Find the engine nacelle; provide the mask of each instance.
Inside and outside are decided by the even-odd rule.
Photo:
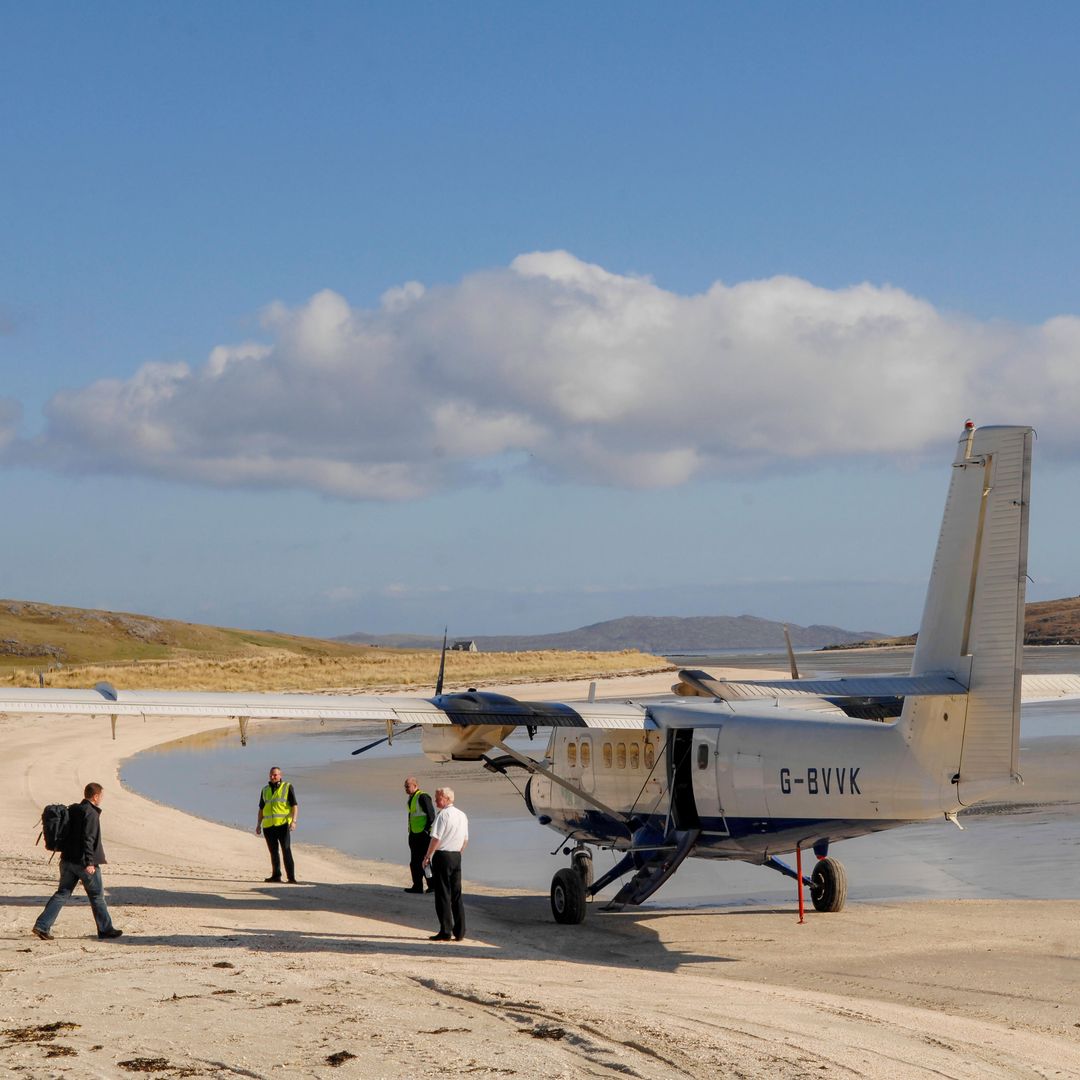
[[[503,741],[515,730],[516,725],[466,725],[441,724],[423,727],[421,741],[421,750],[431,761],[444,762],[453,760],[468,761],[480,760],[484,754],[494,748],[496,742]]]

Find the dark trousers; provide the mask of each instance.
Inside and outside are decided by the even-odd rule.
[[[461,852],[445,852],[439,849],[433,855],[431,863],[432,869],[436,911],[439,922],[439,932],[443,934],[453,934],[457,939],[465,936],[465,921],[461,889]]]
[[[111,931],[113,926],[104,895],[101,867],[97,866],[95,874],[90,875],[82,865],[62,860],[60,864],[60,878],[58,888],[35,923],[35,928],[48,933],[66,902],[71,896],[76,885],[81,882],[89,899],[99,935]]]
[[[430,842],[430,833],[426,832],[416,833],[409,832],[408,839],[410,854],[410,869],[412,881],[412,888],[418,891],[424,889],[424,880],[422,864]]]
[[[281,879],[281,858],[279,858],[279,848],[284,861],[286,875],[289,880],[295,879],[295,873],[294,862],[291,850],[291,835],[290,824],[263,827],[263,834],[270,853],[272,868],[272,877]]]

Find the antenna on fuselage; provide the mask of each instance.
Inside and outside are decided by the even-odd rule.
[[[436,696],[442,695],[443,688],[445,669],[445,664],[447,648],[447,633],[448,627],[444,627],[444,636],[442,646],[439,670],[437,680],[435,691]]]
[[[785,623],[783,630],[789,662],[792,680],[797,680],[800,678],[794,653],[788,626]]]

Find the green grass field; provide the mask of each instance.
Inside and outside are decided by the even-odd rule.
[[[370,690],[406,687],[432,689],[437,674],[438,653],[431,650],[390,649],[275,633],[212,627],[126,613],[109,612],[0,599],[0,684],[34,687],[42,677],[50,687],[87,687],[104,680],[121,689],[309,691],[346,688]],[[631,650],[616,652],[535,651],[514,653],[448,653],[446,689],[472,685],[610,675],[663,670],[671,666],[666,660]]]

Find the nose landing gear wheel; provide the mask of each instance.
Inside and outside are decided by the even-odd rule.
[[[579,873],[573,869],[563,868],[556,872],[552,880],[550,898],[552,912],[556,921],[561,924],[579,924],[584,921],[586,913],[586,894],[584,881]]]
[[[814,909],[820,912],[839,912],[843,907],[846,899],[847,887],[846,871],[841,863],[835,859],[830,857],[817,861],[811,876],[810,894]]]
[[[593,883],[594,877],[592,855],[588,848],[581,847],[573,851],[571,858],[571,867],[580,877],[587,892]]]

